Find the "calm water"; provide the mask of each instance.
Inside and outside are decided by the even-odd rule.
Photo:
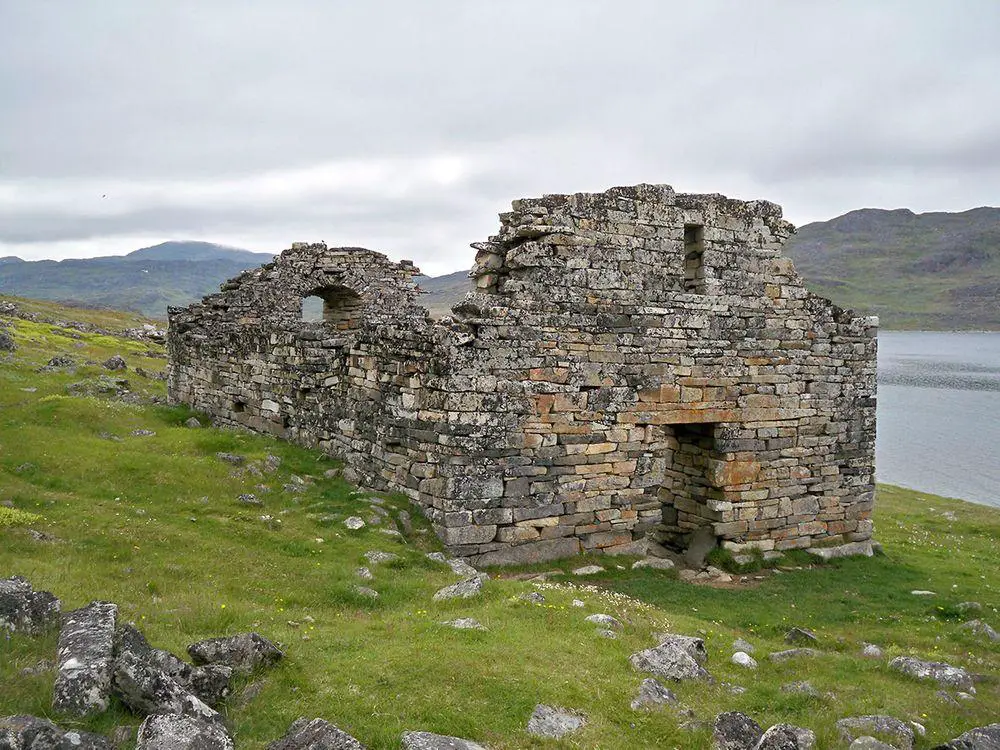
[[[938,494],[1000,507],[1000,333],[883,332],[879,333],[877,469],[877,480]]]

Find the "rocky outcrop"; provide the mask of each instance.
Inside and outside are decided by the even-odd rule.
[[[29,581],[19,575],[4,579],[0,579],[0,632],[4,631],[25,633],[31,635],[36,635],[59,624],[61,607],[60,601],[51,592],[35,591]]]
[[[227,637],[208,639],[188,646],[188,652],[196,665],[223,665],[229,667],[239,674],[249,674],[259,668],[273,665],[283,658],[283,653],[272,642],[256,633],[250,632]]]
[[[943,662],[936,662],[924,660],[915,657],[901,656],[893,659],[889,662],[889,667],[916,679],[934,681],[943,687],[949,687],[968,692],[976,692],[971,674],[963,668],[954,666]]]

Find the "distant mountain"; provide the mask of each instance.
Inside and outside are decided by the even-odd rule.
[[[244,270],[270,261],[274,256],[203,242],[167,242],[138,250],[125,256],[108,256],[85,259],[26,261],[9,257],[0,262],[0,292],[17,296],[83,304],[139,312],[152,317],[165,318],[167,305],[184,305],[218,290],[219,284]]]
[[[18,257],[14,256],[5,256],[0,258],[0,265],[6,264],[17,263],[24,263],[25,261]]]
[[[451,307],[463,298],[466,293],[472,290],[472,281],[469,277],[469,271],[461,271],[437,277],[418,276],[413,279],[424,293],[419,299],[419,303],[426,307],[436,318],[449,313]]]
[[[963,330],[976,329],[1000,330],[1000,208],[982,207],[959,213],[940,212],[916,214],[909,210],[860,209],[826,221],[803,225],[785,248],[809,289],[829,298],[842,307],[880,316],[882,328],[895,329]]]

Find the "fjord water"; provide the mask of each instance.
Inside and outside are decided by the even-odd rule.
[[[878,420],[876,473],[878,481],[1000,507],[1000,333],[960,332],[912,332],[882,331],[879,335],[878,374]]]

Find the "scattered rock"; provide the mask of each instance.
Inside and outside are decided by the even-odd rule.
[[[405,732],[401,739],[403,750],[487,750],[483,746],[469,740],[454,737],[439,735],[427,732]]]
[[[53,710],[76,717],[85,717],[105,712],[109,706],[114,650],[114,636],[116,628],[117,606],[111,602],[96,601],[84,607],[65,614],[60,632],[57,651],[58,670],[54,686]]]
[[[579,730],[586,724],[585,716],[563,708],[537,704],[527,724],[527,733],[536,736],[557,739]]]
[[[128,366],[124,358],[120,355],[116,354],[111,357],[102,363],[102,366],[106,369],[112,371],[118,371],[127,370]]]
[[[388,563],[400,559],[398,554],[376,550],[370,550],[363,554],[368,563],[374,565],[384,563]]]
[[[522,594],[518,598],[521,600],[534,604],[543,604],[546,600],[544,596],[540,592],[535,591]]]
[[[969,630],[973,635],[984,637],[990,641],[995,643],[1000,642],[1000,634],[987,623],[978,619],[974,619],[963,624],[959,627],[964,630]]]
[[[113,680],[116,695],[132,710],[141,714],[181,714],[194,717],[209,723],[221,722],[221,718],[216,712],[173,679],[164,671],[136,657],[135,653],[125,652],[115,658]]]
[[[667,570],[675,568],[674,562],[668,558],[651,557],[647,557],[636,561],[631,565],[632,569],[637,569],[648,568],[660,570]]]
[[[713,727],[713,750],[753,750],[763,735],[763,731],[759,724],[746,714],[736,711],[720,713],[716,716]]]
[[[586,606],[584,601],[577,599],[573,599],[571,602],[571,606],[579,608],[582,608]]]
[[[50,721],[32,716],[24,715],[0,717],[0,748],[14,750],[111,750],[111,744],[107,738],[100,735],[74,730],[65,731]]]
[[[263,507],[264,505],[263,501],[258,498],[254,493],[242,493],[237,498],[237,502],[242,505],[253,507]]]
[[[311,720],[301,718],[292,723],[284,737],[269,744],[266,750],[366,750],[365,746],[356,739],[329,722],[319,718]]]
[[[921,680],[933,680],[943,687],[950,687],[970,692],[974,692],[972,676],[965,669],[953,666],[943,662],[931,662],[912,657],[901,656],[893,659],[889,662],[889,667],[902,673]]]
[[[865,643],[861,653],[862,657],[868,658],[881,659],[883,656],[883,651],[879,646],[869,643]]]
[[[786,643],[793,644],[805,644],[812,645],[818,643],[818,639],[813,631],[807,629],[796,627],[792,627],[785,635],[784,639]]]
[[[155,714],[146,717],[138,730],[136,750],[233,750],[234,746],[222,723],[200,719],[196,716],[173,714]]]
[[[600,637],[608,639],[618,639],[618,633],[614,630],[603,628],[598,628],[595,630],[595,634]]]
[[[283,653],[269,640],[254,632],[249,632],[226,637],[208,639],[191,644],[187,650],[196,665],[213,664],[222,664],[230,667],[237,673],[246,675],[261,667],[271,666],[283,657]]]
[[[708,672],[702,666],[708,658],[703,639],[667,634],[658,646],[635,653],[630,656],[630,662],[636,670],[652,673],[657,676],[673,680],[702,679],[709,677]]]
[[[935,750],[1000,750],[1000,722],[972,729],[952,740],[935,748]]]
[[[216,458],[223,462],[228,463],[234,466],[240,466],[244,465],[246,460],[244,456],[226,452],[216,452]]]
[[[755,647],[747,641],[741,638],[736,638],[732,645],[733,652],[742,651],[749,654],[754,653]]]
[[[470,578],[474,576],[480,575],[480,572],[475,568],[462,559],[454,558],[446,559],[447,564],[455,574],[463,577],[464,578]]]
[[[822,653],[812,648],[802,647],[771,653],[768,658],[775,663],[780,663],[794,659],[805,657],[817,657]]]
[[[482,625],[479,621],[473,618],[459,618],[454,620],[441,622],[441,624],[457,629],[470,630],[486,630],[486,627]]]
[[[75,366],[75,361],[71,357],[63,355],[58,355],[49,359],[47,363],[39,370],[45,372],[65,368],[69,368]]]
[[[810,730],[787,724],[778,724],[769,728],[763,735],[754,750],[814,750],[816,742],[815,734]]]
[[[0,352],[14,352],[17,348],[16,344],[12,336],[7,332],[3,330],[0,330]]]
[[[344,525],[350,530],[358,530],[362,528],[366,525],[365,521],[361,518],[357,516],[351,516],[344,520]]]
[[[484,582],[480,576],[476,576],[443,588],[436,592],[433,597],[433,601],[440,601],[460,598],[465,599],[474,597],[480,594]]]
[[[894,745],[902,750],[911,750],[914,742],[914,732],[912,728],[902,721],[891,716],[877,715],[863,715],[865,716],[849,717],[838,720],[836,726],[844,743],[848,744],[858,737],[863,735],[876,737],[882,739],[892,738]]]
[[[56,666],[53,661],[46,659],[42,659],[33,665],[22,668],[18,675],[28,677],[40,675],[55,670]]]
[[[815,698],[820,697],[820,693],[809,681],[798,681],[785,684],[781,686],[780,691],[787,693],[804,695]]]
[[[572,570],[573,575],[583,576],[592,575],[603,572],[605,570],[602,566],[596,565],[586,565]]]
[[[138,437],[151,437],[156,435],[156,432],[151,430],[145,429],[136,429],[131,432],[132,435]]]
[[[360,567],[355,570],[355,573],[360,579],[368,581],[375,579],[373,575],[369,568],[365,567]]]
[[[185,421],[184,424],[185,427],[193,429],[201,428],[203,426],[198,418],[192,416]]]
[[[967,602],[962,602],[956,605],[955,609],[961,614],[965,614],[978,613],[982,611],[982,603],[975,601],[965,601]]]
[[[20,576],[0,580],[0,631],[8,631],[37,635],[59,623],[61,603],[54,595],[46,591],[35,591],[28,580]]]
[[[754,658],[745,652],[741,651],[736,651],[731,658],[732,663],[749,669],[757,669],[758,663]]]
[[[353,590],[358,594],[367,598],[372,599],[378,599],[380,595],[377,591],[371,588],[366,586],[356,585]]]
[[[912,590],[910,593],[915,596],[935,596],[936,592],[928,590]]]
[[[607,614],[600,613],[590,615],[585,618],[586,621],[607,628],[617,630],[621,630],[623,627],[622,623],[614,617]]]
[[[652,710],[667,705],[677,705],[679,702],[675,694],[654,678],[646,678],[641,682],[637,696],[631,701],[630,706],[634,711],[645,710]]]

